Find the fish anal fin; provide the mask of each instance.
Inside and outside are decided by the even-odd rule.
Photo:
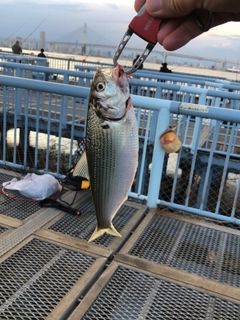
[[[113,225],[112,225],[108,228],[100,228],[96,227],[92,235],[88,241],[88,243],[92,242],[93,241],[104,234],[105,233],[106,233],[110,235],[115,236],[122,237],[120,233],[117,231]]]

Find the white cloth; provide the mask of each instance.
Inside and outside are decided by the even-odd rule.
[[[2,184],[5,189],[12,190],[18,190],[23,196],[36,200],[42,200],[56,193],[60,190],[60,185],[57,179],[51,175],[49,174],[38,175],[33,173],[29,173],[24,177],[20,180],[13,178],[11,181],[5,182]]]

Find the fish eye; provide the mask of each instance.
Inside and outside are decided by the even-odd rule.
[[[97,83],[96,87],[97,91],[101,92],[102,91],[105,89],[105,83],[101,82],[100,82],[98,83]]]

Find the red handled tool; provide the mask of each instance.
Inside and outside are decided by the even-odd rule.
[[[129,40],[134,33],[144,40],[148,42],[148,43],[143,52],[139,57],[130,70],[126,71],[127,74],[130,74],[136,71],[140,65],[144,62],[157,43],[157,34],[164,20],[155,18],[149,15],[146,10],[146,6],[144,5],[130,23],[127,30],[122,39],[114,54],[113,59],[114,66],[116,66],[118,59],[126,45]]]
[[[155,46],[157,42],[157,36],[159,29],[163,27],[167,19],[158,19],[150,16],[146,10],[146,5],[144,5],[130,23],[127,30],[122,39],[114,54],[113,59],[114,66],[116,66],[118,59],[126,45],[129,40],[134,33],[144,40],[148,42],[148,43],[143,52],[139,57],[130,70],[126,71],[127,74],[130,74],[136,71],[143,62],[144,62]],[[202,32],[206,32],[212,27],[213,23],[213,13],[209,11],[209,16],[206,25],[203,24],[201,20],[197,15],[196,12],[192,12],[192,17],[199,28]]]

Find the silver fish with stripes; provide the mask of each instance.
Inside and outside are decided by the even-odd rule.
[[[132,185],[138,165],[138,128],[135,114],[130,96],[128,78],[122,66],[118,65],[114,68],[98,68],[95,73],[90,92],[87,122],[86,145],[86,151],[90,183],[93,201],[97,219],[97,225],[94,232],[88,241],[89,243],[105,233],[115,236],[121,237],[120,233],[114,227],[112,221],[118,210],[127,199],[129,191]]]

